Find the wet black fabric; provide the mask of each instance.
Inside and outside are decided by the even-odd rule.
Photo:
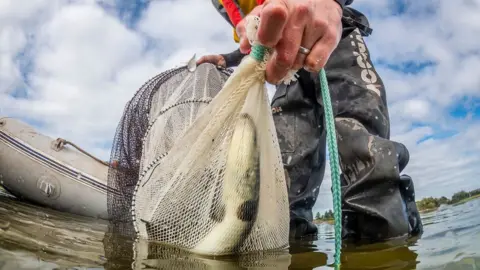
[[[237,66],[240,64],[241,60],[245,55],[240,52],[240,49],[239,49],[227,54],[221,54],[223,57],[225,61],[226,66],[229,67]]]
[[[349,5],[353,3],[353,0],[334,0],[341,5],[342,7],[346,7],[344,6]]]
[[[329,85],[334,112],[341,169],[343,228],[343,239],[357,240],[380,241],[395,237],[421,234],[423,230],[421,221],[415,202],[413,182],[409,176],[400,174],[409,162],[408,149],[401,143],[390,140],[390,124],[384,85],[372,64],[363,36],[368,34],[358,28],[359,23],[368,29],[368,20],[359,12],[349,8],[345,15],[353,17],[357,23],[349,25],[344,23],[341,41],[331,56],[325,68]],[[313,210],[325,172],[326,150],[326,135],[322,101],[318,74],[299,70],[299,81],[289,85],[278,85],[271,105],[284,165],[288,178],[291,221],[290,237],[297,238],[317,234],[317,228],[313,224]],[[227,65],[237,64],[242,55],[237,52],[228,57]]]

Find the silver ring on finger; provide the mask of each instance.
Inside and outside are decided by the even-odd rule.
[[[304,47],[300,46],[298,52],[302,54],[308,55],[309,54],[311,50]]]

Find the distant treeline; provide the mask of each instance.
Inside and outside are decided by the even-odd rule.
[[[446,198],[448,197],[443,196],[439,198],[428,197],[416,202],[418,210],[421,211],[429,210],[433,210],[437,208],[443,204],[449,205],[450,204],[455,204],[469,199],[473,199],[479,197],[480,199],[480,188],[468,192],[464,191],[460,191],[452,195],[451,199]],[[328,210],[323,214],[317,212],[315,216],[315,220],[322,221],[330,221],[334,219],[333,212],[332,210]]]
[[[332,220],[334,219],[333,212],[332,210],[327,210],[329,211],[326,211],[323,215],[318,212],[316,213],[315,218],[317,220]]]
[[[420,211],[425,210],[435,209],[439,207],[440,205],[445,204],[455,204],[462,201],[467,200],[465,199],[480,197],[480,189],[476,189],[470,192],[462,191],[456,193],[449,199],[444,196],[443,196],[439,198],[428,197],[416,202],[417,206],[417,207]]]

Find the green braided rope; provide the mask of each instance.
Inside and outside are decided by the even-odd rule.
[[[338,268],[341,263],[341,259],[342,227],[341,191],[340,176],[340,169],[335,127],[335,123],[329,90],[325,70],[323,69],[319,73],[322,97],[324,105],[325,118],[327,135],[327,144],[329,151],[329,155],[331,171],[332,191],[334,213],[335,241],[335,264]]]
[[[322,98],[324,102],[324,107],[327,137],[327,144],[329,151],[329,155],[331,171],[332,185],[332,191],[335,227],[335,253],[334,258],[335,264],[335,268],[339,269],[341,262],[341,245],[342,241],[341,237],[342,231],[342,221],[341,198],[340,171],[339,159],[337,145],[335,125],[331,100],[329,92],[328,83],[324,69],[322,69],[319,74],[321,88]],[[250,55],[258,61],[262,61],[264,57],[266,48],[260,45],[256,45],[252,47]]]

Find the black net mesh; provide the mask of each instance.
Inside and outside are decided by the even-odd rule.
[[[108,186],[116,190],[119,193],[109,192],[107,195],[109,221],[115,225],[115,233],[125,236],[133,236],[134,231],[131,222],[131,216],[130,212],[133,190],[138,180],[140,165],[140,159],[142,152],[142,140],[149,124],[149,113],[152,96],[159,88],[162,83],[181,71],[186,67],[172,69],[159,74],[148,81],[139,89],[131,100],[127,103],[116,131],[113,143],[110,161],[111,165],[108,174]]]

